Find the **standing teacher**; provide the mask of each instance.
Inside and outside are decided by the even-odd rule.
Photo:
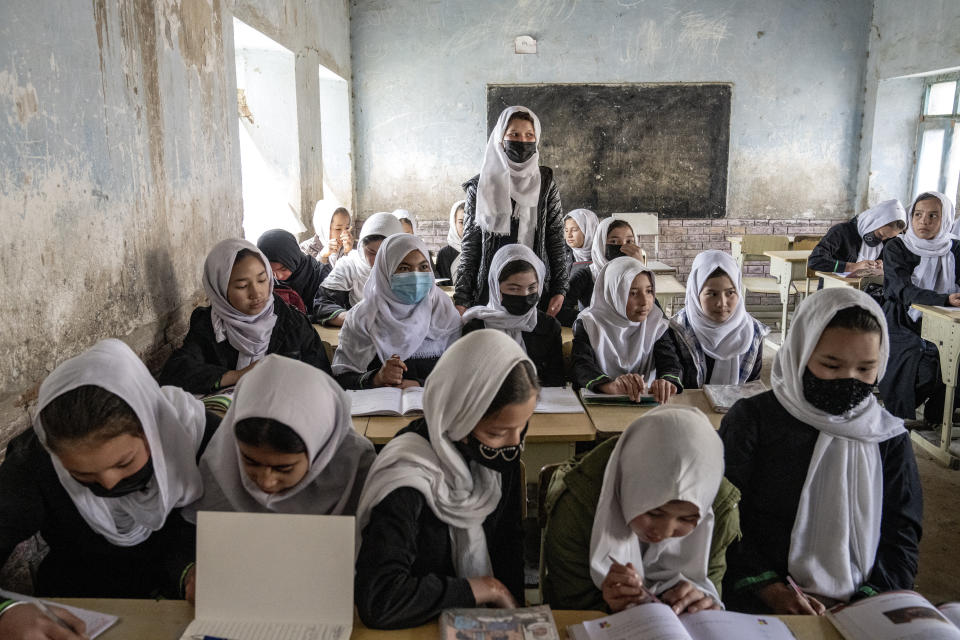
[[[488,297],[488,272],[494,255],[500,247],[510,244],[522,244],[532,249],[546,266],[543,288],[547,300],[541,300],[540,306],[549,316],[555,316],[561,307],[568,287],[568,274],[564,256],[563,215],[559,191],[550,168],[539,165],[538,145],[541,129],[537,116],[525,106],[511,106],[502,112],[488,140],[480,173],[463,185],[466,194],[465,215],[460,264],[457,273],[454,301],[461,314],[469,307],[486,304]]]

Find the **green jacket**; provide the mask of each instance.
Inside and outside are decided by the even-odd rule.
[[[573,458],[562,465],[554,474],[549,485],[545,505],[547,519],[541,546],[540,576],[544,601],[555,609],[594,610],[608,610],[600,589],[595,586],[590,575],[589,552],[592,527],[607,464],[618,438],[610,438],[584,456]],[[708,577],[716,587],[719,595],[726,566],[725,552],[729,544],[740,537],[739,510],[740,491],[724,477],[713,505],[715,524],[708,567]]]

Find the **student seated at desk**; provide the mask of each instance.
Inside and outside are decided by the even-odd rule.
[[[349,212],[346,208],[325,200],[320,200],[316,203],[313,217],[314,237],[300,244],[300,249],[307,255],[315,259],[322,264],[334,267],[339,258],[350,253],[354,249],[355,241],[351,231],[352,220]]]
[[[726,477],[741,491],[740,516],[743,537],[729,548],[723,594],[727,608],[738,611],[783,614],[819,614],[834,602],[847,602],[884,591],[914,588],[922,518],[921,485],[911,442],[902,422],[880,406],[871,389],[886,368],[888,351],[887,327],[882,311],[869,295],[847,287],[821,290],[800,303],[785,342],[776,355],[772,372],[772,391],[738,401],[724,417],[719,431],[725,446]],[[807,595],[801,597],[787,584],[789,575]]]
[[[269,260],[273,274],[280,283],[294,290],[300,297],[302,301],[311,302],[316,298],[319,287],[332,268],[329,264],[323,264],[302,253],[292,233],[282,229],[273,229],[262,234],[257,242],[257,246]]]
[[[837,272],[850,272],[866,268],[883,269],[882,255],[884,242],[898,236],[906,227],[906,214],[901,203],[895,198],[880,203],[845,222],[832,226],[812,251],[808,259],[808,267],[813,270],[830,273]]]
[[[557,318],[563,326],[571,327],[580,311],[589,306],[593,285],[592,274],[581,274],[582,270],[589,272],[592,261],[592,243],[599,222],[595,213],[586,209],[576,209],[569,212],[564,219],[564,237],[566,244],[565,258],[569,275],[569,288]]]
[[[944,400],[938,347],[920,337],[922,316],[920,311],[911,309],[912,304],[960,307],[960,243],[950,232],[954,222],[954,205],[945,195],[935,192],[926,192],[917,197],[910,210],[910,227],[904,235],[889,242],[885,250],[884,289],[884,308],[890,333],[890,360],[886,375],[879,381],[880,393],[887,410],[901,418],[915,420],[917,407],[926,402],[923,419],[929,424],[938,424],[942,419]]]
[[[228,239],[217,244],[208,255],[204,265],[203,286],[211,306],[196,308],[190,317],[190,326],[182,346],[172,354],[162,369],[159,378],[161,384],[179,386],[193,393],[207,394],[235,384],[267,354],[277,353],[303,361],[326,372],[330,372],[330,365],[321,340],[305,316],[282,301],[273,291],[273,277],[268,259],[251,243],[238,239]]]
[[[686,284],[685,307],[671,319],[670,325],[683,371],[682,383],[685,388],[701,388],[706,384],[736,385],[760,379],[763,353],[763,338],[771,330],[747,313],[744,302],[741,272],[733,257],[719,249],[701,252],[694,260]]]
[[[655,408],[629,426],[621,436],[608,439],[580,459],[574,458],[554,473],[547,493],[542,575],[544,600],[555,609],[598,610],[614,612],[646,601],[644,592],[655,595],[680,613],[720,607],[720,587],[726,565],[725,548],[739,536],[738,503],[739,491],[723,477],[723,446],[714,429],[701,411],[690,407],[667,407]]]
[[[371,215],[363,224],[359,238],[359,247],[340,259],[321,285],[312,308],[315,321],[326,326],[342,326],[349,310],[363,299],[365,285],[369,277],[377,253],[384,238],[394,234],[402,233],[401,224],[389,213],[382,212]]]
[[[445,278],[449,280],[449,285],[453,286],[459,265],[464,219],[464,200],[460,200],[451,207],[449,219],[449,226],[447,236],[447,245],[440,249],[436,258],[436,274],[438,279]]]
[[[682,371],[673,340],[667,333],[669,324],[655,298],[655,275],[637,260],[627,257],[612,259],[601,269],[595,284],[592,305],[581,313],[575,325],[572,353],[574,385],[600,393],[630,396],[632,400],[645,393],[652,394],[659,403],[664,403],[673,395],[682,390]]]
[[[39,533],[51,549],[39,565],[34,594],[46,597],[129,598],[182,598],[193,584],[190,569],[195,555],[195,529],[180,516],[180,509],[197,499],[203,491],[197,460],[220,419],[204,412],[203,403],[176,387],[160,387],[133,351],[121,341],[109,339],[62,363],[41,383],[33,428],[10,441],[0,471],[0,564],[5,563],[17,544]],[[42,617],[34,607],[18,606],[0,613],[0,638],[32,637],[73,638],[54,634],[27,636],[26,630],[43,631]]]
[[[406,628],[426,623],[446,608],[484,606],[512,608],[523,602],[522,468],[520,461],[526,427],[537,402],[538,390],[535,368],[518,344],[500,331],[480,330],[463,337],[445,353],[427,382],[423,397],[424,417],[411,423],[383,448],[369,473],[357,513],[358,551],[354,591],[359,618],[370,628]]]
[[[391,213],[400,223],[402,228],[402,232],[412,235],[416,235],[416,227],[415,216],[409,211],[405,209],[396,209]]]
[[[463,316],[463,335],[485,327],[503,331],[521,346],[534,363],[541,386],[565,386],[561,331],[559,322],[538,309],[537,305],[542,291],[544,268],[543,264],[530,249],[522,245],[506,245],[499,250],[491,263],[488,286],[491,293],[487,305],[471,307]]]
[[[397,387],[421,386],[443,353],[460,335],[460,317],[450,298],[436,285],[424,242],[410,234],[400,233],[383,239],[364,291],[364,299],[350,311],[340,333],[333,368],[337,380],[346,390],[388,386]]]

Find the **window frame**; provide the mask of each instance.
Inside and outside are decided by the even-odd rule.
[[[913,178],[911,187],[912,199],[918,197],[919,170],[924,135],[927,131],[940,130],[944,131],[943,145],[941,150],[940,169],[936,190],[947,195],[956,202],[959,193],[946,194],[950,156],[954,144],[960,145],[960,108],[960,71],[925,77],[922,95],[917,130],[913,167]],[[955,82],[952,114],[926,115],[932,85],[951,81]],[[960,192],[960,180],[958,180],[958,192]]]

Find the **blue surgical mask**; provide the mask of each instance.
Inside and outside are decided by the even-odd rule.
[[[421,301],[427,294],[434,285],[434,277],[432,272],[415,272],[411,273],[403,273],[391,275],[390,283],[391,289],[394,294],[399,301],[405,304],[415,304]]]

